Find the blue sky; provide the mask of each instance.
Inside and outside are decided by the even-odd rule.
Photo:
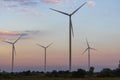
[[[15,39],[18,35],[17,36],[13,36],[13,34],[8,35],[2,32],[7,31],[9,32],[7,34],[12,33],[25,33],[27,38],[22,39],[16,44],[17,54],[15,59],[16,61],[15,62],[16,66],[24,66],[28,65],[29,67],[34,66],[42,66],[43,64],[43,59],[44,53],[43,49],[35,45],[38,43],[42,45],[46,45],[52,42],[54,43],[48,50],[48,66],[54,66],[58,65],[63,66],[67,66],[68,64],[68,17],[61,14],[55,12],[49,9],[50,8],[58,9],[59,10],[70,13],[82,4],[88,0],[33,0],[13,0],[1,0],[0,3],[0,32],[1,36],[0,39],[3,40],[3,39],[8,40],[12,38]],[[92,58],[91,62],[93,66],[97,66],[101,68],[105,67],[116,68],[118,64],[118,61],[120,57],[120,44],[120,37],[119,39],[120,33],[120,15],[119,17],[120,12],[119,7],[120,9],[120,0],[91,0],[94,1],[95,6],[88,5],[88,4],[81,8],[76,14],[72,16],[73,25],[75,36],[73,39],[73,68],[75,68],[75,66],[80,66],[83,68],[87,66],[87,53],[83,55],[81,55],[81,54],[87,46],[85,40],[86,36],[91,46],[99,50],[97,51],[92,51]],[[2,51],[1,51],[0,55],[3,62],[0,62],[2,68],[9,67],[11,64],[11,46],[8,44],[1,42],[0,41],[1,45],[0,47]],[[60,62],[56,62],[56,59],[62,61]],[[31,63],[28,62],[31,61]]]

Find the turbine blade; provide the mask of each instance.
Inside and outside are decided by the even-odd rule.
[[[87,39],[86,37],[86,41],[88,48],[89,46],[89,44]]]
[[[3,42],[11,44],[14,44],[12,42],[6,41],[1,41]]]
[[[94,48],[93,48],[89,48],[96,51],[98,50]]]
[[[21,34],[16,40],[16,41],[13,42],[16,43],[22,36]]]
[[[14,53],[16,56],[16,50],[15,46],[13,47]]]
[[[81,54],[84,54],[88,49],[89,48],[85,49],[83,53]]]
[[[85,3],[84,3],[73,12],[70,14],[73,15],[75,13],[87,3],[86,1]]]
[[[50,8],[52,10],[63,14],[69,16],[69,14],[61,11]]]
[[[74,36],[73,26],[72,23],[72,19],[70,18],[71,23],[70,26],[72,32],[73,38]]]
[[[52,43],[50,44],[45,48],[51,47],[50,46],[54,43]]]
[[[41,47],[45,48],[45,47],[39,44],[35,44]]]

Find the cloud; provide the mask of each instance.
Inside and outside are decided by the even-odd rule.
[[[14,35],[19,34],[17,32],[13,32],[9,31],[0,30],[0,35]]]
[[[6,37],[10,36],[14,36],[19,35],[17,34],[19,33],[10,31],[0,30],[0,40],[5,40],[6,38]]]
[[[94,1],[90,0],[86,3],[88,3],[88,5],[95,6],[96,4]]]
[[[21,5],[28,6],[35,6],[39,3],[35,0],[23,0],[22,2],[22,0],[18,3]]]
[[[14,8],[24,6],[22,4],[24,3],[24,0],[23,1],[23,2],[21,2],[17,0],[0,0],[0,8]],[[26,4],[24,4],[25,7]]]
[[[28,8],[22,8],[21,11],[25,13],[30,13],[36,16],[41,16],[43,14],[40,14],[37,10]]]
[[[10,31],[0,30],[0,40],[13,39],[17,37],[22,35],[22,39],[29,39],[34,37],[35,36],[40,34],[40,31]]]
[[[47,3],[60,4],[68,3],[69,2],[75,2],[73,3],[80,1],[78,0],[39,0],[46,3]]]
[[[56,3],[54,4],[58,3],[57,4],[61,2],[63,0],[41,0],[42,2],[51,3]]]
[[[37,5],[39,1],[37,0],[1,0],[0,3],[4,3],[8,5],[18,5],[15,7],[22,6],[33,6]]]
[[[38,0],[0,0],[0,8],[2,8],[12,11],[18,11],[18,10],[23,12],[26,13],[27,12],[28,14],[28,12],[36,16],[40,16],[40,14],[37,10],[33,10],[33,8],[37,8],[38,5],[40,1]],[[27,10],[25,11],[24,7],[25,8],[30,10]],[[16,9],[17,9],[17,10],[16,10]]]
[[[45,3],[46,3],[59,4],[67,3],[72,0],[39,0]],[[78,0],[73,0],[75,2]]]

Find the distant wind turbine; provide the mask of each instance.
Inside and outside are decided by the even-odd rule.
[[[53,43],[52,43],[47,46],[43,46],[39,44],[36,44],[39,46],[43,48],[44,48],[45,53],[44,60],[44,72],[46,72],[46,52],[47,48],[51,46]]]
[[[119,62],[118,68],[120,69],[120,59]]]
[[[90,63],[90,53],[91,55],[90,50],[97,50],[94,48],[90,47],[90,46],[87,39],[86,38],[87,47],[82,54],[84,54],[87,50],[88,52],[88,70],[89,70],[91,66]]]
[[[2,41],[8,43],[12,45],[12,67],[11,71],[13,72],[14,64],[14,54],[16,54],[15,44],[22,36],[21,34],[21,36],[17,38],[14,42],[4,41]]]
[[[88,2],[86,2],[83,4],[74,11],[73,12],[69,14],[61,11],[50,8],[52,10],[58,12],[67,16],[69,16],[69,71],[71,71],[71,65],[72,67],[71,63],[72,64],[71,60],[72,62],[72,57],[71,59],[72,53],[72,49],[71,51],[72,47],[72,40],[71,36],[72,34],[74,38],[73,26],[72,23],[72,17],[71,19],[72,15],[73,15],[81,8]]]

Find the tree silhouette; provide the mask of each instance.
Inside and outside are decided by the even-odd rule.
[[[94,67],[90,67],[90,68],[88,72],[88,76],[91,77],[93,76],[94,72]]]
[[[76,78],[81,77],[85,77],[86,73],[86,71],[82,69],[78,69],[77,71],[72,72],[72,77],[78,77]]]
[[[108,68],[104,68],[99,74],[98,76],[101,77],[113,77],[113,71],[112,70]]]

